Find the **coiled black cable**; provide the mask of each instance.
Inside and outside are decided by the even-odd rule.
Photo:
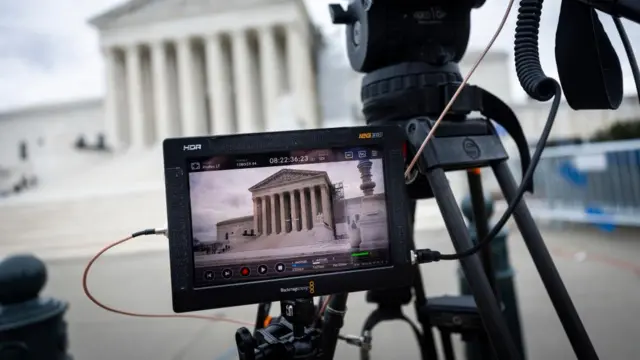
[[[543,0],[521,0],[518,12],[518,19],[516,25],[514,47],[516,71],[521,86],[530,97],[543,102],[550,100],[555,94],[555,89],[557,85],[557,81],[544,75],[540,61],[538,45],[538,40],[539,30]]]

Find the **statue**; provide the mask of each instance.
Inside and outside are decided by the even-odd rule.
[[[362,237],[360,231],[360,230],[357,226],[355,220],[352,220],[352,222],[349,226],[349,230],[348,234],[349,238],[349,242],[352,250],[357,249],[359,249],[360,245],[362,242]]]

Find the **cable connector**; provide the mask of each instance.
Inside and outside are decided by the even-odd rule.
[[[437,262],[441,260],[442,256],[440,252],[431,250],[429,249],[419,249],[415,251],[416,256],[418,265],[419,264],[429,263],[433,262]]]
[[[147,229],[133,233],[131,236],[133,238],[141,236],[152,235],[164,235],[166,236],[168,231],[167,227],[162,227],[164,228],[155,228]]]

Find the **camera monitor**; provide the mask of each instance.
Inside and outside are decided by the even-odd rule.
[[[379,288],[407,285],[412,280],[408,241],[407,200],[403,178],[402,133],[395,127],[363,127],[235,135],[215,137],[169,139],[164,142],[168,217],[174,310],[181,312]]]

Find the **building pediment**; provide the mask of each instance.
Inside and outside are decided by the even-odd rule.
[[[286,3],[295,3],[302,0],[130,0],[91,19],[89,23],[101,29],[108,28],[122,27],[173,19],[195,16],[199,16],[209,13],[220,13],[252,9]]]
[[[258,190],[280,186],[306,179],[309,179],[319,177],[328,177],[327,173],[323,171],[297,170],[289,169],[283,169],[272,175],[255,185],[248,189],[253,192]]]

